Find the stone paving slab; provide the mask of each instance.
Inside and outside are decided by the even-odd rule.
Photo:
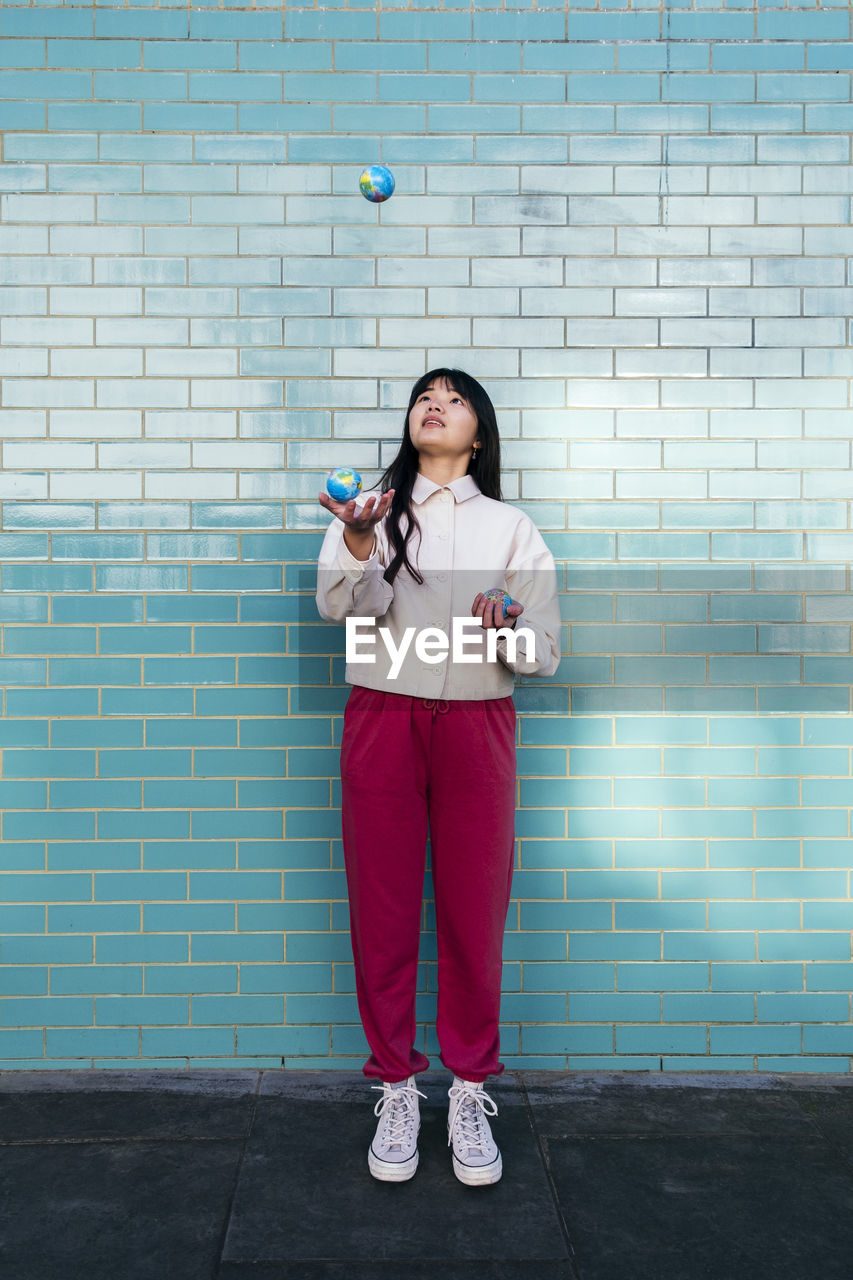
[[[416,1177],[404,1184],[380,1183],[365,1174],[367,1152],[376,1124],[371,1105],[377,1098],[363,1079],[314,1098],[305,1097],[305,1082],[283,1075],[276,1083],[276,1093],[261,1095],[244,1161],[223,1255],[227,1262],[431,1262],[437,1276],[449,1262],[565,1261],[568,1255],[546,1172],[524,1100],[514,1079],[504,1077],[487,1086],[500,1111],[495,1126],[505,1159],[505,1176],[494,1186],[472,1188],[461,1185],[453,1174],[446,1132],[448,1079],[419,1076],[419,1086],[429,1097],[421,1106],[420,1161]]]
[[[388,1261],[375,1260],[366,1263],[332,1262],[264,1264],[223,1263],[216,1280],[574,1280],[575,1274],[567,1261],[522,1261],[454,1262]]]
[[[849,1280],[853,1266],[853,1175],[839,1171],[839,1159],[820,1142],[784,1137],[658,1137],[646,1134],[626,1138],[596,1137],[548,1140],[549,1162],[582,1280],[728,1280],[807,1280]]]
[[[738,1075],[723,1087],[700,1079],[671,1086],[651,1084],[622,1072],[609,1079],[598,1077],[584,1081],[566,1077],[540,1083],[538,1076],[524,1079],[526,1092],[536,1119],[537,1131],[548,1139],[578,1134],[653,1135],[684,1133],[702,1135],[793,1133],[806,1137],[819,1137],[819,1130],[794,1093],[772,1077],[763,1088],[748,1087]]]
[[[253,1108],[252,1094],[239,1097],[217,1094],[122,1089],[114,1091],[0,1094],[0,1142],[45,1142],[84,1137],[88,1140],[128,1141],[138,1139],[234,1138],[243,1140],[247,1135]]]
[[[242,1141],[131,1140],[67,1140],[0,1145],[0,1275],[5,1280],[207,1280],[215,1276],[242,1146]]]

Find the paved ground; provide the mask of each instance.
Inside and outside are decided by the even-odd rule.
[[[445,1128],[447,1076],[440,1072],[418,1077],[430,1101],[422,1105],[421,1164],[413,1181],[401,1185],[377,1184],[367,1172],[366,1153],[375,1122],[369,1085],[360,1075],[326,1072],[0,1072],[0,1276],[7,1280],[401,1280],[771,1280],[850,1280],[853,1275],[853,1076],[690,1075],[510,1073],[486,1086],[500,1107],[494,1130],[503,1151],[505,1177],[492,1188],[465,1188],[452,1175]]]

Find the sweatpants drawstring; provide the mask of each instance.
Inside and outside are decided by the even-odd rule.
[[[422,699],[422,705],[427,709],[432,711],[432,718],[434,719],[436,712],[445,713],[449,712],[449,702],[443,699]]]

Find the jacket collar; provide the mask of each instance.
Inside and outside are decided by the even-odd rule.
[[[444,486],[453,494],[455,502],[461,502],[481,493],[480,489],[472,475],[466,474]],[[415,479],[412,492],[412,501],[419,505],[434,493],[438,491],[443,487],[428,479],[419,472]]]

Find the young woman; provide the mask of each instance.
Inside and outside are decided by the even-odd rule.
[[[358,1003],[371,1054],[364,1073],[383,1082],[375,1111],[380,1121],[368,1155],[369,1172],[382,1181],[405,1181],[416,1171],[419,1112],[415,1076],[429,1061],[415,1046],[415,1000],[427,833],[429,829],[438,957],[437,1035],[443,1064],[453,1072],[447,1132],[456,1176],[467,1185],[491,1184],[501,1178],[502,1160],[487,1119],[498,1111],[482,1082],[505,1069],[499,1059],[499,1015],[503,935],[510,894],[514,849],[516,714],[512,698],[515,674],[549,676],[560,660],[560,622],[553,557],[528,515],[501,501],[499,438],[494,407],[482,385],[461,370],[432,369],[412,389],[399,452],[380,480],[378,493],[343,503],[318,495],[332,516],[319,557],[317,603],[322,617],[333,622],[359,618],[361,644],[347,654],[346,679],[352,686],[345,710],[341,753],[342,825]],[[491,588],[505,588],[511,605],[483,596]],[[459,625],[463,643],[453,650],[451,636]]]

